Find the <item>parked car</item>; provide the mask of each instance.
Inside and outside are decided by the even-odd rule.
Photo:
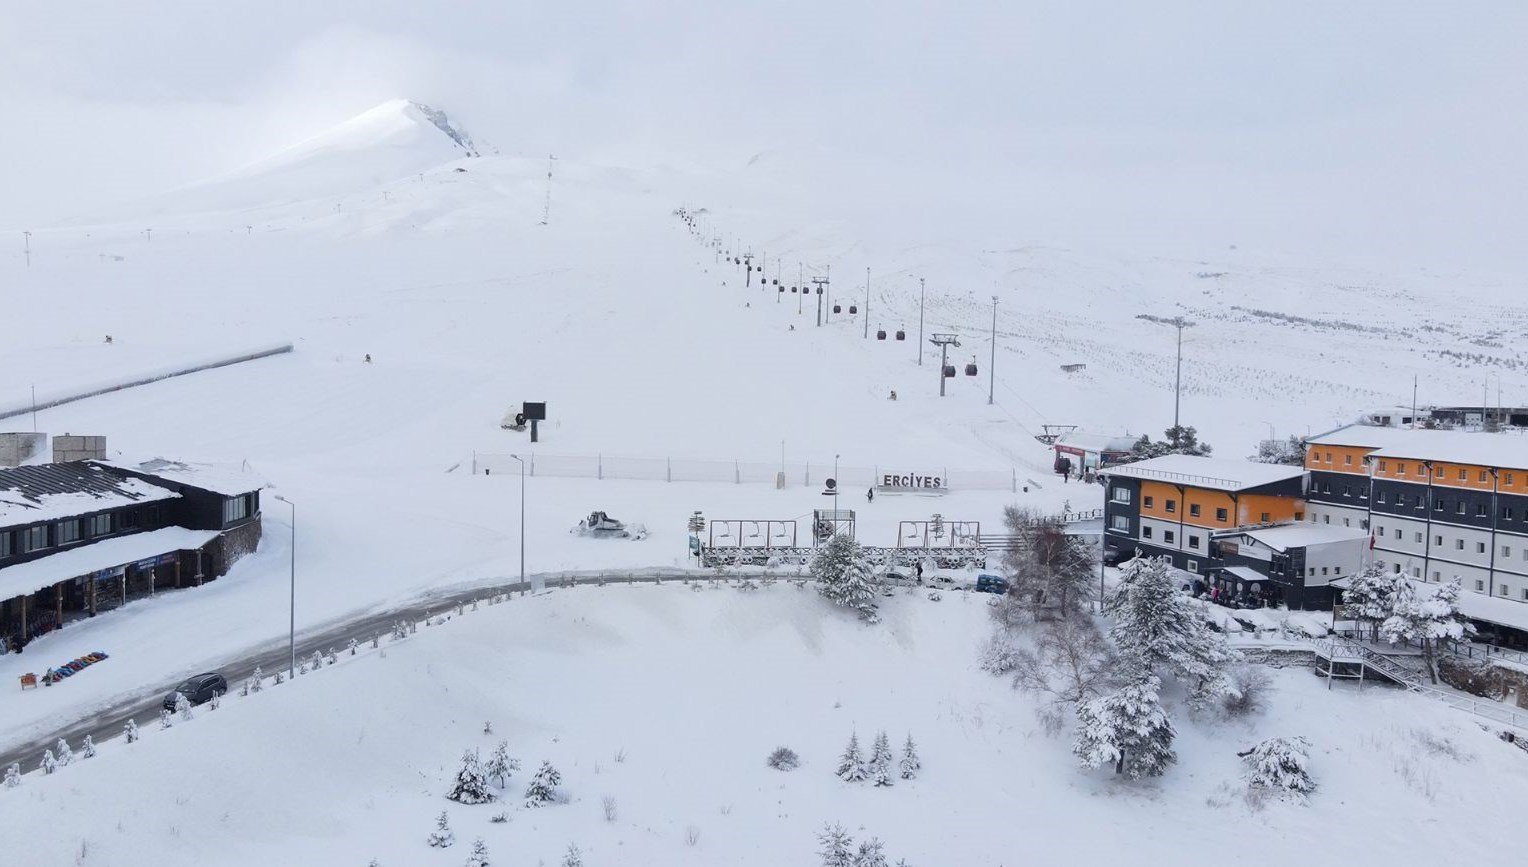
[[[1111,547],[1107,547],[1103,554],[1103,561],[1105,565],[1112,566],[1116,566],[1122,561],[1127,559],[1126,552],[1118,548]]]
[[[174,711],[180,696],[184,695],[192,705],[199,705],[211,700],[213,696],[225,694],[229,686],[223,675],[213,672],[208,672],[194,676],[186,680],[164,697],[163,708]]]
[[[975,589],[979,592],[993,593],[999,595],[1006,594],[1011,586],[1004,577],[988,574],[978,574]]]

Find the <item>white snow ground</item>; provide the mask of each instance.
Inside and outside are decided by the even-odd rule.
[[[976,646],[988,628],[984,595],[948,593],[936,604],[915,593],[884,600],[885,623],[868,628],[806,591],[784,583],[754,591],[659,586],[582,588],[488,606],[374,651],[248,698],[235,696],[168,731],[146,730],[140,743],[104,742],[98,756],[3,792],[5,826],[28,830],[30,863],[124,864],[461,864],[473,838],[484,838],[497,865],[556,864],[569,843],[577,843],[589,865],[815,864],[815,830],[839,821],[857,837],[879,836],[890,854],[915,865],[1116,864],[1127,850],[1132,863],[1239,864],[1468,863],[1490,861],[1509,841],[1528,782],[1525,757],[1450,711],[1398,690],[1326,685],[1303,667],[1276,671],[1269,712],[1244,721],[1190,719],[1173,698],[1181,762],[1162,781],[1132,784],[1076,769],[1067,736],[1048,737],[1037,727],[1031,701],[975,667]],[[1237,751],[1274,735],[1309,737],[1318,789],[1310,806],[1246,804]],[[833,764],[852,730],[867,744],[881,728],[897,746],[911,731],[925,766],[919,778],[884,789],[838,781]],[[501,737],[525,767],[507,789],[509,803],[462,807],[443,798],[464,748],[489,752]],[[529,774],[544,759],[563,772],[570,803],[530,811],[518,804]],[[441,810],[448,812],[458,844],[441,852],[424,840]],[[783,744],[801,754],[803,766],[787,774],[765,767],[764,756]],[[602,798],[616,799],[616,821],[604,821]]]

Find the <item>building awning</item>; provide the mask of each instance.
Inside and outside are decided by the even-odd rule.
[[[136,563],[174,552],[199,549],[220,534],[215,531],[196,531],[178,527],[172,527],[145,533],[141,533],[110,539],[67,550],[35,560],[0,569],[0,601],[28,595],[61,582],[96,572]]]
[[[1247,566],[1235,565],[1223,567],[1222,571],[1234,579],[1252,583],[1267,582],[1273,580],[1268,576],[1262,574]]]

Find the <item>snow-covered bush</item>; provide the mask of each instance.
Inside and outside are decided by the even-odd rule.
[[[854,732],[839,760],[835,773],[840,778],[847,782],[856,782],[863,781],[867,775],[867,769],[860,751],[856,732]]]
[[[19,763],[13,763],[7,767],[4,778],[4,786],[7,788],[15,788],[19,786],[21,781]]]
[[[437,816],[435,829],[427,836],[427,841],[430,846],[436,848],[447,848],[454,844],[454,834],[450,828],[447,812],[443,811]]]
[[[1267,694],[1271,680],[1265,669],[1260,666],[1245,664],[1234,668],[1228,675],[1233,689],[1225,694],[1221,701],[1221,708],[1225,715],[1232,717],[1242,717],[1261,712],[1265,708]]]
[[[520,764],[518,760],[509,756],[507,749],[507,741],[501,740],[491,754],[485,766],[485,772],[489,778],[496,780],[500,788],[504,787],[513,773],[519,770]]]
[[[260,667],[257,665],[247,682],[249,693],[257,693],[263,689],[263,673]]]
[[[1309,772],[1309,742],[1303,737],[1274,737],[1263,741],[1251,749],[1238,754],[1249,763],[1248,786],[1254,789],[1268,790],[1292,799],[1301,800],[1315,790],[1315,784]]]
[[[130,744],[136,742],[140,736],[136,722],[130,718],[124,726],[123,733],[125,742]]]
[[[67,766],[73,763],[74,757],[73,751],[65,739],[59,738],[55,745],[56,756],[59,766]]]
[[[782,746],[773,751],[767,759],[767,765],[777,770],[788,771],[796,769],[799,765],[799,755],[789,748]]]
[[[853,840],[841,825],[825,826],[818,834],[822,867],[854,867],[854,855]]]
[[[576,844],[570,844],[560,864],[560,867],[583,867],[583,863],[580,850]]]
[[[84,738],[81,753],[81,758],[93,758],[96,754],[96,750],[92,736],[87,734]]]
[[[465,863],[465,867],[490,867],[490,862],[486,845],[483,839],[479,838],[474,841],[473,847]]]
[[[452,788],[445,797],[456,802],[470,805],[491,802],[495,797],[489,789],[486,775],[475,750],[468,750],[463,753],[462,762]]]
[[[919,757],[912,737],[909,732],[903,748],[903,754],[899,764],[900,774],[903,779],[913,779],[921,769],[921,761]]]
[[[996,675],[1012,674],[1019,662],[1019,648],[1011,637],[999,628],[983,645],[979,653],[979,664],[983,671]]]
[[[561,782],[561,774],[547,761],[543,761],[527,787],[524,797],[524,805],[529,808],[536,808],[557,802],[560,794],[558,788]]]
[[[1177,759],[1172,747],[1175,731],[1159,700],[1160,681],[1152,674],[1138,674],[1123,687],[1114,693],[1081,703],[1077,711],[1079,723],[1072,751],[1087,768],[1095,768],[1112,763],[1116,773],[1135,778],[1160,775]]]
[[[52,774],[56,772],[58,768],[58,763],[54,755],[52,750],[45,750],[44,754],[39,764],[39,768],[45,774]]]
[[[347,648],[349,656],[355,656],[357,653],[358,643],[355,638],[351,638],[348,642]]]
[[[161,729],[170,729],[173,725],[172,713],[169,709],[161,708],[159,718]]]
[[[885,731],[880,731],[874,741],[868,771],[868,775],[876,787],[888,787],[893,785],[892,763],[894,758],[889,743],[889,739]]]
[[[602,797],[602,806],[604,818],[607,823],[615,823],[618,814],[616,797],[612,795],[606,795]]]
[[[175,712],[182,719],[188,721],[192,719],[194,714],[191,703],[185,694],[178,692],[175,704]]]

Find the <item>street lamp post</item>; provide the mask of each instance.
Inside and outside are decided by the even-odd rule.
[[[834,480],[835,482],[833,491],[834,499],[834,518],[835,536],[837,532],[837,522],[839,518],[839,491],[842,485],[842,481],[839,477],[839,454],[835,454],[834,473]]]
[[[519,518],[520,552],[520,573],[519,582],[521,586],[523,596],[529,592],[526,584],[525,565],[525,461],[516,454],[509,455],[520,464],[520,511]]]
[[[291,512],[291,521],[290,526],[291,532],[290,583],[289,612],[289,680],[295,678],[295,551],[296,535],[295,504],[283,496],[278,494],[273,498],[288,505]]]
[[[992,296],[993,308],[991,339],[991,355],[989,361],[989,405],[994,405],[995,372],[996,325],[997,319],[998,296]]]
[[[922,366],[923,356],[924,326],[925,279],[920,277],[920,301],[919,334],[918,342],[919,348],[918,365]]]

